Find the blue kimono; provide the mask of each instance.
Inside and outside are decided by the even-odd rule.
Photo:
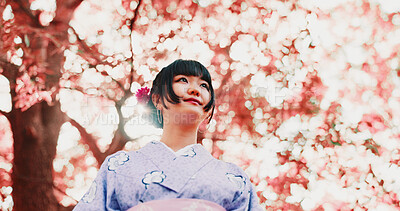
[[[262,210],[256,193],[248,177],[242,169],[233,164],[224,162],[216,159],[200,144],[191,145],[183,149],[184,151],[177,155],[168,147],[163,143],[153,141],[137,151],[126,152],[121,151],[107,157],[100,169],[96,178],[88,191],[82,198],[73,210],[77,211],[82,210],[88,211],[93,210],[126,210],[140,203],[156,200],[175,198],[187,198],[202,199],[217,203],[227,210],[254,211]]]

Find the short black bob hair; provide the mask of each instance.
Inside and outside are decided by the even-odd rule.
[[[200,63],[196,61],[192,60],[184,60],[178,59],[169,65],[163,68],[157,75],[153,82],[149,98],[148,106],[151,110],[151,116],[152,121],[156,127],[163,128],[163,121],[161,117],[161,123],[159,123],[157,117],[156,108],[152,101],[152,96],[156,95],[160,96],[160,99],[164,107],[168,109],[165,103],[165,100],[173,104],[178,104],[180,101],[179,97],[174,93],[172,86],[173,82],[173,78],[177,75],[196,76],[200,78],[208,83],[209,90],[211,97],[210,101],[203,108],[207,113],[211,108],[212,110],[211,114],[209,118],[209,122],[211,121],[215,107],[215,97],[210,74],[206,68]]]

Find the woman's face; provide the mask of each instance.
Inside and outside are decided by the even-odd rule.
[[[187,124],[200,123],[210,114],[204,110],[205,105],[209,103],[211,96],[208,83],[197,76],[176,75],[173,79],[172,87],[174,92],[180,99],[180,103],[176,104],[172,104],[166,101],[168,109],[163,109],[164,123],[169,120],[174,121],[181,121],[174,123],[183,124]]]

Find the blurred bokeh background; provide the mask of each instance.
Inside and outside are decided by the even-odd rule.
[[[88,189],[105,157],[119,150],[136,150],[162,133],[140,118],[146,110],[136,102],[134,93],[143,86],[151,87],[151,82],[160,69],[178,58],[199,60],[211,72],[216,93],[217,105],[213,120],[207,125],[203,125],[197,139],[217,158],[238,164],[247,172],[255,186],[263,207],[268,210],[400,210],[400,0],[168,0],[0,0],[0,210],[70,210]]]

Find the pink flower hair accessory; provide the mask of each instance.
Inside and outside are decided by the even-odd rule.
[[[135,95],[139,103],[146,104],[147,104],[150,98],[150,89],[148,87],[145,87],[141,88],[137,91]]]

